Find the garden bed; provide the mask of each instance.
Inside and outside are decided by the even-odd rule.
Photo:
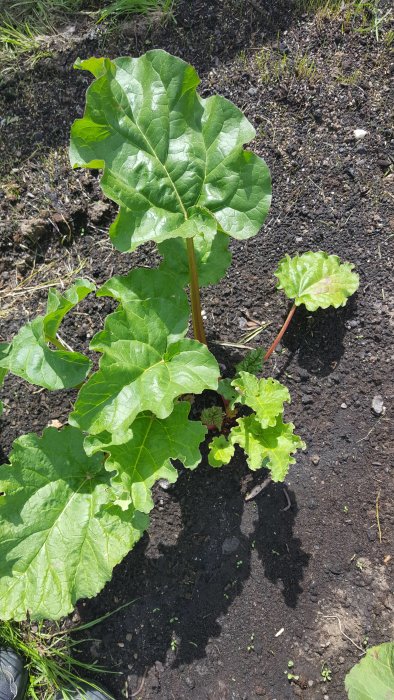
[[[360,20],[322,13],[312,17],[278,9],[277,16],[232,0],[221,3],[180,3],[174,23],[149,26],[136,21],[120,27],[115,37],[78,24],[59,52],[37,63],[34,68],[8,74],[1,83],[1,283],[0,340],[9,340],[20,326],[43,309],[49,284],[65,284],[80,273],[98,283],[136,266],[153,266],[158,258],[149,245],[128,256],[113,250],[106,233],[116,210],[100,193],[97,174],[70,170],[66,152],[71,122],[82,113],[88,78],[70,69],[76,56],[136,54],[157,46],[192,62],[201,74],[203,96],[217,92],[237,103],[258,130],[253,149],[267,160],[273,179],[273,206],[261,234],[248,242],[232,241],[233,263],[223,282],[202,292],[209,345],[229,373],[244,351],[234,346],[248,329],[271,322],[250,346],[270,345],[287,311],[275,288],[274,269],[283,254],[324,249],[354,263],[361,279],[359,291],[343,309],[309,313],[300,309],[265,372],[287,383],[293,399],[285,414],[309,446],[292,467],[285,486],[271,484],[250,502],[244,496],[267,475],[249,472],[240,452],[223,470],[212,470],[205,461],[195,472],[182,472],[177,484],[166,490],[157,486],[150,530],[116,570],[112,580],[95,600],[78,603],[75,619],[92,620],[130,601],[134,602],[95,628],[84,648],[87,658],[120,673],[103,679],[114,695],[150,699],[243,700],[300,698],[343,700],[345,675],[367,646],[392,639],[392,561],[389,556],[392,447],[389,443],[391,337],[394,315],[392,288],[393,167],[389,83],[393,60],[384,32],[359,31]],[[5,460],[13,440],[22,433],[42,430],[51,420],[66,421],[76,391],[48,393],[9,375],[5,380],[0,445]],[[83,352],[111,307],[111,301],[87,298],[64,324],[64,338]],[[289,660],[298,681],[287,680]],[[330,670],[331,680],[323,680],[322,669]]]

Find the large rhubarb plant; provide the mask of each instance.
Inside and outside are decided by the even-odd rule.
[[[113,567],[125,556],[148,526],[153,503],[152,488],[160,478],[174,483],[178,475],[175,459],[191,470],[201,462],[200,446],[210,429],[214,433],[209,450],[209,464],[217,468],[231,461],[237,444],[244,451],[251,470],[267,467],[274,481],[282,481],[304,442],[294,432],[294,424],[284,422],[284,405],[290,401],[289,391],[275,379],[258,377],[277,340],[266,354],[257,348],[237,366],[234,378],[221,378],[218,363],[207,347],[200,301],[200,286],[212,284],[224,276],[230,263],[229,239],[245,239],[257,234],[269,210],[271,194],[269,170],[263,159],[244,147],[256,136],[253,127],[234,104],[217,95],[204,99],[196,92],[200,80],[192,66],[163,51],[153,50],[138,58],[78,60],[76,67],[90,71],[95,78],[87,92],[85,115],[72,126],[70,156],[73,167],[100,168],[102,192],[119,205],[119,213],[109,231],[113,244],[124,254],[151,240],[157,245],[163,260],[157,269],[133,269],[128,275],[111,277],[98,291],[89,280],[78,280],[64,293],[50,291],[46,313],[21,328],[15,338],[0,344],[0,384],[9,372],[47,390],[75,389],[78,393],[67,425],[59,430],[48,427],[41,436],[28,433],[15,441],[7,464],[0,467],[0,619],[58,619],[71,611],[79,598],[96,595],[111,576]],[[311,310],[342,305],[358,286],[357,275],[335,257],[320,252],[281,261],[277,273],[280,288],[298,305],[303,303]],[[59,335],[60,323],[89,294],[111,297],[117,305],[90,343],[90,353],[99,353],[98,368],[92,372],[93,359],[69,347]],[[218,390],[218,404],[190,417],[190,396],[208,390]],[[188,337],[190,312],[185,286],[189,287],[194,338]]]

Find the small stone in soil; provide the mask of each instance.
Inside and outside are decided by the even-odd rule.
[[[320,460],[320,456],[316,454],[315,454],[311,456],[311,461],[314,465],[318,465]]]
[[[373,397],[371,408],[372,406],[372,411],[377,415],[381,415],[384,411],[384,404],[383,399],[381,395],[377,395]]]
[[[341,405],[341,406],[342,409],[346,409],[347,407],[347,405],[344,401]]]

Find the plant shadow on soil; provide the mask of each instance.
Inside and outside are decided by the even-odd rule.
[[[296,352],[298,365],[312,375],[326,377],[334,371],[345,351],[343,342],[347,331],[346,323],[356,315],[357,307],[357,295],[353,295],[348,301],[345,307],[339,308],[319,309],[315,312],[308,312],[304,306],[298,308],[294,317],[281,343],[289,350],[289,357],[279,374],[279,378],[284,375]]]
[[[217,470],[202,465],[193,473],[183,470],[178,482],[168,491],[159,490],[157,497],[165,510],[153,512],[153,527],[114,573],[112,581],[99,597],[78,607],[83,620],[90,620],[108,610],[129,600],[137,599],[132,605],[95,628],[94,637],[100,640],[100,661],[104,666],[125,672],[126,658],[130,659],[130,651],[139,657],[133,662],[133,674],[138,677],[157,662],[170,664],[175,667],[189,664],[212,653],[212,641],[223,633],[220,620],[241,593],[253,570],[251,589],[264,587],[264,576],[269,582],[266,586],[266,597],[270,596],[271,584],[281,586],[284,604],[290,608],[295,608],[302,589],[302,581],[311,556],[302,549],[302,542],[292,534],[298,510],[294,492],[288,489],[292,507],[285,511],[286,503],[282,484],[270,484],[255,500],[245,504],[242,482],[249,477],[247,490],[264,478],[265,473],[247,473],[243,455],[238,451],[229,467]],[[119,648],[112,642],[115,638],[125,643],[125,648]],[[173,638],[177,640],[175,653],[170,651]]]

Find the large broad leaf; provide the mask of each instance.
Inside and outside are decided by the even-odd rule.
[[[235,402],[243,404],[248,406],[254,410],[262,428],[275,426],[277,420],[277,416],[283,414],[283,407],[285,402],[290,402],[290,394],[288,389],[278,381],[272,378],[262,379],[257,379],[254,375],[244,371],[240,371],[238,377],[232,381],[232,384],[238,392],[239,396]]]
[[[101,183],[104,193],[120,205],[119,215],[109,231],[114,244],[121,251],[132,250],[147,240],[163,241],[170,238],[194,236],[200,232],[220,230],[236,238],[244,239],[256,234],[264,221],[270,205],[271,188],[268,168],[262,159],[242,147],[256,135],[254,129],[238,108],[217,94],[204,100],[195,92],[200,81],[194,68],[183,61],[161,50],[152,50],[138,58],[91,59],[77,63],[77,67],[91,71],[96,78],[88,90],[84,118],[76,121],[72,127],[70,157],[73,167],[103,168]]]
[[[88,457],[83,449],[83,436],[76,428],[66,427],[60,433],[53,428],[46,429],[41,438],[33,434],[26,435],[16,440],[10,458],[11,464],[0,466],[0,518],[0,619],[23,620],[29,614],[32,619],[46,618],[57,619],[71,612],[78,598],[95,596],[110,578],[114,567],[132,547],[148,524],[147,517],[130,507],[124,512],[113,504],[116,497],[110,482],[110,473],[104,468],[103,456]]]
[[[199,285],[206,286],[217,283],[225,274],[231,263],[232,256],[228,248],[229,238],[225,233],[213,231],[206,233],[201,232],[197,233],[193,240]],[[189,271],[186,241],[182,237],[165,241],[159,244],[159,251],[165,257],[160,269],[172,271],[185,286],[189,281]]]
[[[305,448],[305,444],[300,437],[294,434],[294,425],[290,423],[283,423],[281,417],[277,418],[276,426],[263,428],[254,414],[237,420],[237,425],[231,430],[230,439],[233,444],[237,444],[243,448],[247,456],[247,463],[251,470],[257,470],[264,466],[270,469],[272,481],[283,481],[291,464],[295,463],[295,459],[291,456],[296,450]]]
[[[351,670],[345,678],[345,686],[349,700],[394,700],[394,642],[388,642],[368,649],[364,658],[356,665]]]
[[[153,507],[151,488],[157,480],[163,478],[172,483],[176,481],[178,473],[171,463],[170,459],[179,459],[186,468],[194,469],[201,461],[200,445],[206,434],[206,429],[200,422],[187,420],[191,404],[182,402],[175,405],[172,413],[168,418],[161,420],[151,413],[140,414],[132,424],[133,438],[126,443],[117,446],[113,445],[108,448],[109,456],[106,463],[107,470],[117,470],[117,476],[112,478],[112,485],[118,494],[117,502],[123,509],[131,502],[138,511],[148,513]]]
[[[90,360],[82,354],[65,349],[56,337],[59,326],[66,313],[72,309],[77,303],[95,289],[94,285],[88,281],[82,279],[76,281],[68,291],[63,295],[53,290],[49,291],[46,314],[38,317],[21,328],[9,346],[0,353],[0,367],[7,370],[31,383],[51,390],[55,390],[74,387],[84,380],[91,366]],[[51,344],[57,348],[52,350]]]
[[[173,342],[185,336],[188,326],[190,311],[188,300],[180,280],[173,274],[154,269],[136,269],[125,276],[116,276],[107,281],[98,292],[96,296],[109,296],[120,302],[128,318],[127,327],[127,337],[149,342],[150,336],[155,333],[157,328],[166,330],[169,342]],[[104,335],[99,334],[94,337],[96,346],[103,341]],[[110,332],[111,320],[106,325],[106,331]],[[118,318],[122,318],[119,313]]]
[[[173,410],[174,400],[180,395],[190,393],[200,393],[205,389],[217,389],[219,370],[216,360],[206,347],[197,341],[184,338],[174,343],[168,343],[168,331],[159,319],[147,329],[144,317],[141,321],[143,334],[149,333],[149,340],[142,341],[134,339],[138,331],[138,320],[134,316],[130,325],[127,310],[123,309],[107,321],[105,331],[93,339],[92,347],[103,352],[99,371],[93,374],[79,393],[70,422],[92,435],[105,434],[105,444],[110,433],[111,438],[108,444],[121,444],[131,438],[130,426],[138,414],[145,411],[150,411],[161,419],[167,418]]]
[[[338,257],[321,251],[316,253],[310,252],[291,258],[287,255],[280,261],[275,274],[279,281],[277,285],[277,289],[283,289],[287,297],[294,300],[296,306],[304,304],[309,311],[314,311],[319,308],[327,308],[331,306],[337,308],[345,305],[348,297],[355,293],[359,285],[359,276],[353,271],[354,265],[349,263],[341,263]]]

